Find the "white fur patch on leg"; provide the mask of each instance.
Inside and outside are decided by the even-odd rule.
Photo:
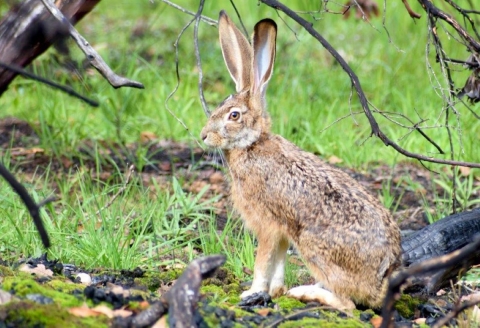
[[[343,311],[347,311],[349,312],[355,308],[354,303],[350,300],[343,301],[331,292],[323,288],[319,287],[319,285],[306,285],[302,286],[294,287],[285,294],[290,297],[295,298],[303,302],[310,302],[314,301],[337,309]]]

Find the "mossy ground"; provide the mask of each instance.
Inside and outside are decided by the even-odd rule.
[[[221,268],[215,276],[204,281],[200,291],[202,295],[199,310],[204,319],[206,324],[212,327],[218,326],[225,320],[230,320],[233,327],[252,326],[276,323],[280,327],[359,327],[369,326],[369,322],[361,322],[360,315],[365,312],[375,315],[372,310],[363,311],[355,310],[352,317],[339,312],[327,310],[317,307],[308,308],[300,301],[284,296],[274,299],[274,306],[266,311],[261,309],[243,309],[238,306],[242,290],[239,280],[227,269]],[[93,302],[86,299],[83,293],[84,286],[73,282],[68,278],[56,275],[50,278],[39,279],[27,273],[15,271],[7,267],[0,267],[1,288],[13,294],[15,298],[10,302],[0,306],[0,320],[17,327],[27,327],[37,325],[48,327],[106,327],[112,322],[105,316],[79,318],[70,313],[69,309],[73,307],[79,307],[86,304],[93,308]],[[132,294],[139,293],[146,298],[152,300],[159,297],[158,291],[159,287],[172,281],[179,277],[183,270],[171,270],[164,272],[147,272],[144,277],[134,279],[134,285],[130,290]],[[412,318],[415,310],[421,301],[409,295],[403,295],[396,304],[396,308],[403,317]],[[50,304],[38,304],[25,298],[28,294],[38,294],[51,298],[54,302]],[[142,307],[138,302],[130,302],[127,307],[137,313]]]

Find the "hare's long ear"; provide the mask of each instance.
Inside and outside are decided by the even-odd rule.
[[[219,16],[219,36],[223,57],[230,74],[236,85],[236,91],[239,92],[250,86],[252,53],[251,47],[248,41],[233,23],[224,11],[222,10]]]
[[[252,79],[251,92],[254,94],[260,94],[262,98],[264,98],[267,85],[273,71],[276,49],[276,43],[277,25],[272,19],[264,19],[257,23],[254,30],[253,41],[253,54]]]

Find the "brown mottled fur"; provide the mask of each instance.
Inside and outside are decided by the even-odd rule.
[[[241,48],[242,55],[236,58],[235,53],[224,49],[223,45],[233,41],[223,39],[222,48],[227,66],[237,86],[237,94],[228,98],[215,110],[202,131],[202,137],[208,146],[220,148],[224,150],[231,178],[231,194],[234,207],[258,239],[258,245],[252,290],[243,296],[262,290],[267,291],[276,296],[284,292],[283,281],[283,269],[288,240],[295,245],[321,288],[331,293],[338,302],[330,301],[332,306],[351,310],[353,302],[379,308],[384,295],[387,277],[400,263],[400,232],[389,212],[357,182],[345,173],[325,163],[313,154],[304,151],[285,139],[270,132],[270,120],[265,110],[264,93],[273,68],[274,49],[276,26],[271,20],[262,20],[255,28],[253,50],[247,49],[243,40],[235,49]],[[250,58],[256,58],[256,44],[270,46],[273,41],[273,53],[269,68],[260,73],[256,71],[260,65],[249,62]],[[232,32],[236,28],[222,11],[219,24],[221,32],[227,27]],[[245,72],[247,67],[252,69],[251,76],[243,79],[237,72]],[[240,119],[232,119],[232,112],[240,113]]]

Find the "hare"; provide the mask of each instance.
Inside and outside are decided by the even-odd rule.
[[[273,71],[276,48],[276,23],[270,19],[261,20],[255,26],[251,45],[232,22],[225,12],[221,10],[219,18],[219,38],[224,60],[236,87],[236,94],[228,96],[213,112],[201,133],[201,137],[207,146],[223,150],[228,166],[231,182],[231,196],[234,209],[239,212],[246,225],[256,236],[258,243],[253,282],[250,289],[242,293],[242,299],[258,292],[268,292],[273,298],[285,294],[284,273],[286,253],[290,242],[297,248],[316,281],[316,285],[295,287],[286,293],[291,296],[304,300],[315,300],[341,310],[352,311],[358,303],[376,308],[380,306],[386,291],[386,284],[389,276],[401,263],[400,231],[389,212],[355,180],[340,170],[330,166],[314,155],[301,149],[282,137],[271,133],[271,122],[266,109],[265,92]]]

